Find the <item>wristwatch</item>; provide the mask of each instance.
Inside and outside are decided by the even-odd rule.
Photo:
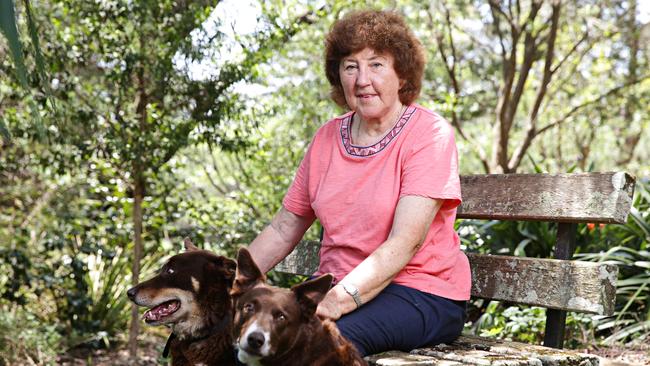
[[[357,306],[357,308],[361,306],[362,306],[363,303],[359,294],[359,292],[358,288],[350,284],[344,283],[338,283],[342,286],[346,293],[350,295],[353,299]]]

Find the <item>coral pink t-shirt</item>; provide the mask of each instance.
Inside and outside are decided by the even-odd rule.
[[[454,300],[468,300],[470,293],[471,274],[467,258],[459,246],[460,241],[454,229],[456,210],[461,201],[457,151],[452,127],[440,116],[418,105],[410,105],[393,128],[375,145],[362,147],[351,144],[350,129],[353,113],[349,113],[328,122],[318,130],[307,151],[283,202],[285,209],[299,216],[317,217],[325,228],[320,253],[320,264],[317,274],[332,273],[338,281],[344,277],[386,240],[390,232],[397,203],[401,197],[409,195],[423,196],[444,201],[431,226],[421,247],[408,264],[398,273],[392,282]]]

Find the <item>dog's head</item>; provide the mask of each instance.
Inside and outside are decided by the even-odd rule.
[[[223,256],[218,256],[211,252],[199,249],[186,238],[185,245],[186,251],[170,258],[154,277],[128,290],[127,295],[137,305],[150,308],[145,312],[143,317],[146,323],[153,325],[168,325],[178,337],[182,339],[217,323],[219,317],[229,314],[232,308],[231,299],[229,295],[235,275],[236,262]]]
[[[273,358],[292,348],[297,338],[301,336],[300,327],[316,319],[315,312],[318,304],[325,296],[330,287],[332,280],[332,275],[324,275],[316,279],[294,286],[289,290],[271,286],[266,284],[265,277],[254,262],[250,253],[243,247],[238,253],[237,275],[231,292],[235,303],[235,316],[233,334],[238,350],[238,357],[242,362],[256,364],[259,360]]]

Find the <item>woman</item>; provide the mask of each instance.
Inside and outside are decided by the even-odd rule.
[[[351,111],[329,121],[317,132],[308,149],[280,210],[248,248],[263,271],[270,270],[292,250],[315,219],[319,219],[324,228],[318,274],[332,273],[337,281],[317,310],[321,317],[336,320],[341,333],[353,342],[363,356],[393,349],[405,350],[451,341],[460,334],[464,323],[465,301],[469,299],[470,275],[468,260],[460,250],[458,237],[453,228],[456,210],[461,201],[456,149],[452,127],[438,115],[413,103],[420,91],[424,65],[422,46],[398,14],[386,11],[364,11],[351,14],[334,24],[326,40],[326,74],[331,85],[333,100]]]

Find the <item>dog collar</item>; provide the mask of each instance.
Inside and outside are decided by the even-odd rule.
[[[175,333],[172,332],[168,338],[167,340],[162,354],[163,358],[167,358],[169,354],[170,348],[171,343],[176,337]]]

